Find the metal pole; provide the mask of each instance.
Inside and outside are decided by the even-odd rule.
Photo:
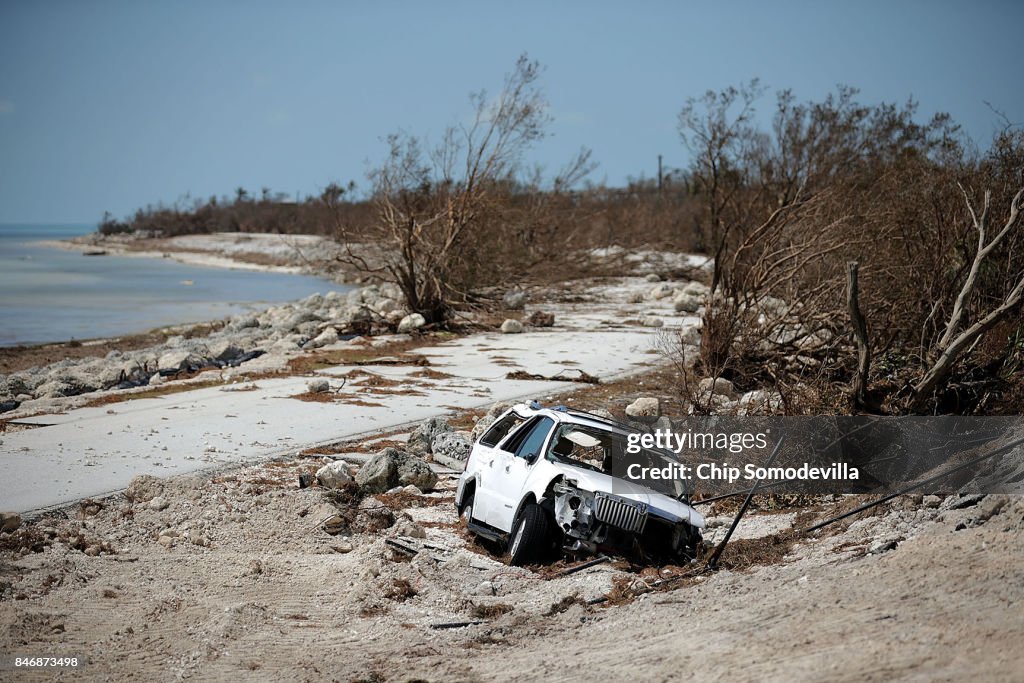
[[[739,522],[748,507],[753,496],[760,485],[762,479],[758,479],[754,486],[750,489],[741,507],[733,521],[725,537],[715,550],[706,565],[710,569],[715,569],[719,558],[724,550]],[[782,434],[775,446],[768,460],[764,466],[765,469],[769,468],[780,450],[786,436]]]

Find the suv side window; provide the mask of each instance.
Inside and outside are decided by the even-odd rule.
[[[524,422],[524,418],[518,415],[514,412],[510,412],[507,416],[495,422],[484,434],[480,439],[480,443],[487,446],[492,447],[496,445],[509,433],[516,427]]]
[[[524,428],[522,436],[518,435],[513,439],[516,443],[510,443],[508,449],[518,457],[525,457],[531,455],[539,455],[544,443],[554,424],[553,420],[547,417],[540,417],[528,429]]]

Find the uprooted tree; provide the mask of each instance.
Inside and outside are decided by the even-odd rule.
[[[523,155],[545,136],[550,119],[545,100],[538,86],[541,66],[523,54],[505,80],[502,90],[492,99],[483,90],[470,96],[475,113],[471,124],[450,126],[435,146],[430,147],[420,138],[402,132],[388,136],[389,153],[383,164],[371,172],[376,219],[368,226],[345,226],[340,238],[350,245],[343,259],[358,269],[398,285],[409,308],[434,323],[446,320],[457,306],[473,302],[485,287],[497,285],[528,272],[540,259],[553,260],[566,251],[552,246],[569,244],[572,238],[552,222],[549,209],[570,188],[591,170],[588,150],[583,150],[546,185],[539,170],[527,170]],[[380,248],[376,258],[370,258],[351,242],[372,243]]]

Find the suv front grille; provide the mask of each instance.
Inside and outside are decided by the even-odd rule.
[[[647,519],[647,505],[602,492],[595,492],[595,515],[598,520],[629,532],[641,532]]]

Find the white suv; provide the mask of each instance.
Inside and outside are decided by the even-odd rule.
[[[705,519],[689,503],[687,492],[679,482],[664,482],[673,490],[661,493],[610,473],[617,457],[655,465],[675,460],[670,452],[645,449],[636,454],[626,454],[627,439],[633,428],[598,416],[561,407],[543,408],[535,404],[517,405],[500,416],[473,447],[457,487],[455,504],[470,531],[480,536],[507,544],[512,565],[530,564],[554,558],[560,550],[595,553],[607,549],[658,561],[685,562],[694,558]]]

